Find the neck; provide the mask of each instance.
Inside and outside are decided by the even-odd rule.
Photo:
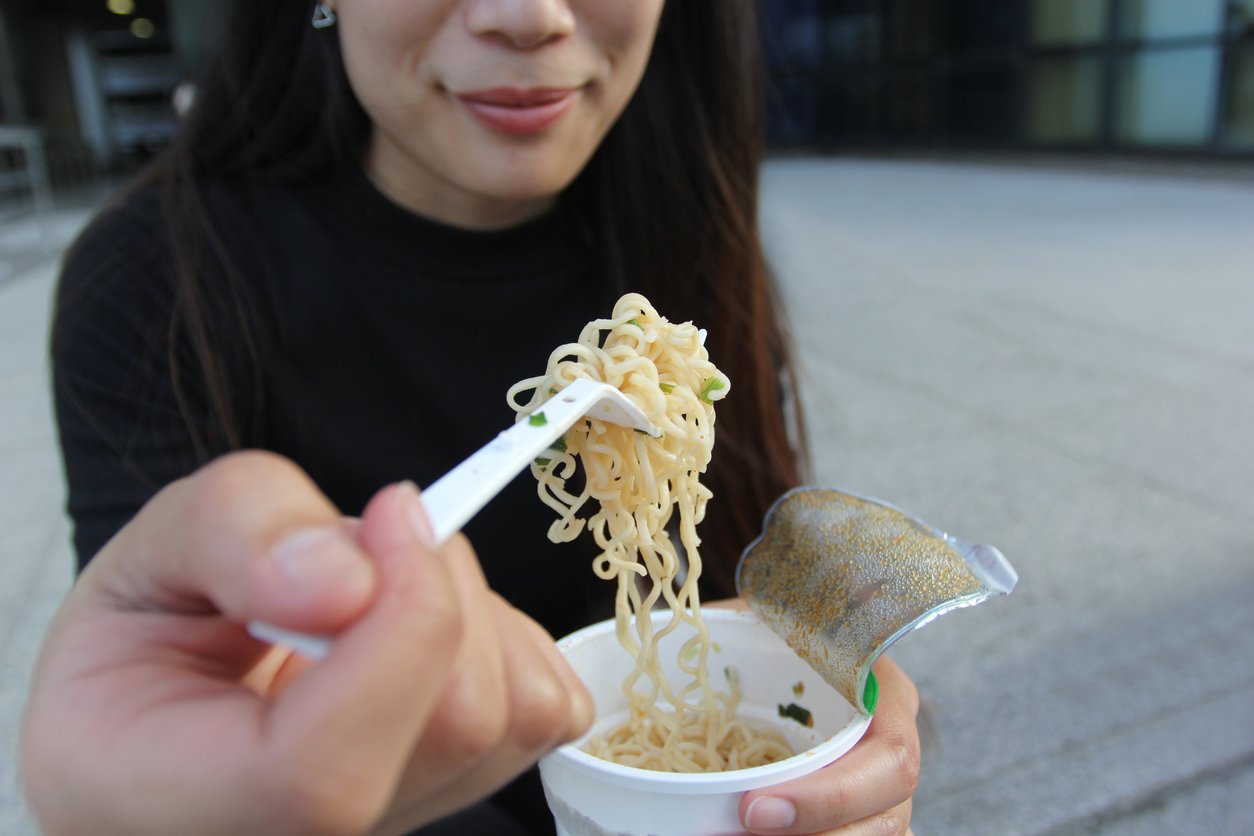
[[[514,226],[542,215],[554,205],[557,196],[551,195],[527,199],[511,199],[477,194],[458,188],[394,146],[385,148],[377,135],[368,145],[364,161],[365,172],[376,188],[395,203],[425,218],[456,227],[473,230],[492,231]]]

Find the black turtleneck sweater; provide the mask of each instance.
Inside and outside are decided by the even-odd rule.
[[[356,516],[379,487],[404,478],[426,485],[514,421],[504,395],[514,381],[543,373],[553,348],[577,338],[584,323],[608,314],[617,294],[595,275],[591,250],[577,223],[562,206],[533,221],[501,232],[470,232],[429,222],[391,203],[360,173],[345,185],[286,189],[214,183],[207,204],[255,310],[248,336],[258,350],[250,360],[240,322],[213,309],[209,325],[244,429],[243,446],[273,450],[296,461],[344,513]],[[58,292],[53,347],[55,401],[80,567],[161,487],[203,463],[186,425],[207,420],[206,394],[195,391],[201,372],[185,339],[167,344],[176,291],[169,243],[155,192],[140,190],[99,216],[68,255]],[[610,591],[591,574],[591,543],[551,545],[544,536],[553,513],[536,498],[534,478],[525,472],[465,528],[493,588],[559,636],[611,613]],[[194,383],[181,410],[171,380],[171,367]]]
[[[357,515],[375,490],[403,478],[427,485],[514,421],[505,393],[516,380],[544,373],[549,354],[560,344],[574,341],[588,320],[608,315],[615,297],[594,274],[590,249],[575,222],[561,206],[536,220],[499,232],[470,232],[429,222],[390,202],[360,174],[341,188],[265,189],[218,183],[210,188],[210,210],[257,309],[251,338],[258,349],[258,368],[247,356],[237,321],[213,321],[214,336],[238,409],[261,420],[244,434],[243,446],[278,451],[301,465],[343,513]],[[80,565],[85,563],[157,489],[201,464],[173,391],[167,333],[175,293],[169,251],[155,193],[140,191],[101,216],[70,252],[62,274],[53,342],[56,405]],[[535,497],[535,482],[525,472],[466,527],[492,586],[559,636],[586,623],[588,594],[601,598],[580,545],[550,545],[544,535],[553,514]],[[200,375],[187,344],[174,346],[180,374],[194,382]],[[204,397],[192,388],[191,421],[204,421]]]

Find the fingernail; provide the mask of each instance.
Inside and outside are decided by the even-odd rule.
[[[421,501],[417,486],[411,480],[399,483],[398,490],[403,509],[414,535],[420,544],[429,549],[435,549],[435,540],[428,515]]]
[[[744,824],[747,829],[764,830],[783,829],[792,825],[796,819],[796,809],[792,803],[784,799],[771,796],[760,796],[751,803],[746,811]]]
[[[373,582],[371,565],[338,527],[300,529],[282,538],[272,550],[270,558],[278,574],[288,583],[296,586],[321,589],[332,587],[340,588],[360,586],[369,587]]]

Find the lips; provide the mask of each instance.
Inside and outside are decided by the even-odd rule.
[[[574,106],[579,94],[579,88],[494,88],[456,94],[458,100],[476,120],[490,129],[506,134],[521,135],[540,133],[558,121]]]

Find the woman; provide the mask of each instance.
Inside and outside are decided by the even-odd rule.
[[[534,782],[516,782],[485,804],[474,804],[589,723],[587,697],[548,639],[607,615],[610,602],[577,547],[546,544],[547,512],[522,478],[465,528],[466,540],[433,550],[413,489],[398,480],[432,481],[511,420],[502,395],[628,289],[643,292],[668,318],[706,325],[710,351],[737,391],[719,407],[719,447],[706,479],[717,499],[702,533],[710,593],[733,594],[731,568],[771,500],[799,478],[784,412],[788,358],[756,231],[761,84],[751,2],[575,0],[340,0],[338,4],[238,3],[220,55],[209,67],[176,145],[81,238],[63,270],[53,348],[58,413],[80,566],[92,560],[51,634],[25,726],[28,787],[37,813],[60,817],[80,808],[47,798],[38,779],[75,765],[101,799],[124,761],[164,779],[172,815],[208,829],[278,827],[287,811],[296,829],[395,830],[441,821],[449,832],[531,832],[552,826]],[[58,700],[74,698],[84,644],[105,644],[94,660],[149,658],[177,646],[183,684],[274,719],[273,735],[239,741],[202,723],[190,751],[210,750],[205,767],[187,772],[139,745],[124,750],[105,776],[63,739]],[[741,818],[755,832],[809,833],[886,817],[905,831],[917,759],[913,685],[885,661],[879,715],[865,742],[836,765],[800,782],[745,795]],[[344,633],[335,653],[315,667],[247,639],[237,625],[253,617],[299,629]],[[127,745],[195,725],[197,703],[160,701],[157,727],[140,683],[108,690],[135,725]],[[104,616],[170,613],[164,630],[108,635],[83,627]],[[207,787],[241,788],[247,800],[230,810],[197,805]],[[151,811],[116,815],[133,832],[172,822]],[[317,752],[304,730],[347,717]],[[343,666],[374,686],[359,693],[331,673]],[[370,703],[381,689],[406,698],[379,712]],[[81,812],[100,818],[85,790]]]

